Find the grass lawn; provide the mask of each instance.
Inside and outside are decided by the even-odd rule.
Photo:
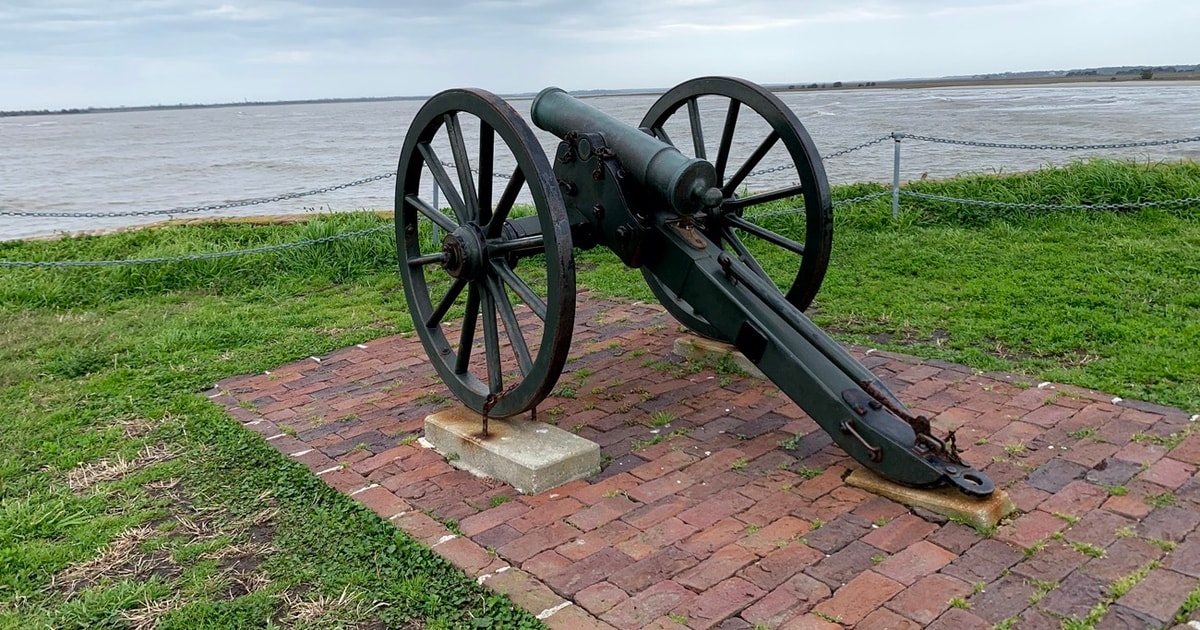
[[[288,361],[411,329],[394,264],[394,237],[386,230],[366,237],[274,253],[218,260],[74,270],[0,269],[0,627],[222,627],[537,627],[539,622],[473,582],[382,520],[335,492],[244,430],[198,394],[226,376],[266,370]],[[811,315],[840,339],[1087,387],[1200,413],[1200,204],[1153,209],[1038,212],[961,207],[905,198],[901,221],[892,221],[887,199],[839,207],[833,263]],[[1101,162],[1012,177],[982,177],[913,184],[921,192],[1010,202],[1075,203],[1085,200],[1118,203],[1200,197],[1200,166],[1191,163],[1149,166]],[[50,242],[0,243],[1,260],[123,259],[225,250],[301,240],[380,225],[380,218],[363,212],[291,226],[216,225],[169,228]],[[579,253],[579,285],[607,295],[651,300],[639,273],[624,268],[610,253]],[[865,185],[836,189],[835,198],[849,198],[881,189]]]

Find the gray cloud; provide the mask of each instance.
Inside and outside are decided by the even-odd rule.
[[[1193,63],[1187,19],[1161,20],[1161,15],[1200,17],[1194,0],[811,0],[591,0],[348,0],[332,4],[326,0],[8,0],[0,10],[0,79],[7,88],[0,96],[0,109],[42,107],[426,93],[457,84],[485,85],[501,91],[532,90],[551,82],[574,88],[664,86],[690,76],[717,72],[739,74],[763,81],[832,81],[1131,63]]]

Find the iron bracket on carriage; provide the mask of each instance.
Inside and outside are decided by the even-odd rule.
[[[755,84],[735,78],[707,77],[684,82],[656,100],[637,127],[623,123],[556,88],[544,89],[531,104],[531,121],[560,139],[552,164],[531,128],[505,100],[480,89],[450,89],[431,98],[415,117],[403,147],[398,166],[396,224],[400,269],[415,328],[438,374],[459,400],[486,421],[532,411],[554,388],[567,359],[575,319],[575,248],[608,247],[628,266],[640,270],[653,293],[676,319],[699,335],[732,344],[805,411],[856,461],[888,480],[916,488],[951,486],[972,497],[988,497],[995,489],[990,479],[960,458],[952,434],[943,439],[932,434],[929,419],[912,413],[882,382],[805,316],[824,278],[832,246],[832,203],[821,158],[801,122],[775,95]],[[790,181],[766,190],[750,190],[746,181],[770,159],[786,159]],[[757,210],[786,199],[799,210],[780,221],[763,220]],[[448,212],[427,201],[431,180],[445,195]],[[469,151],[467,137],[478,137],[478,146]],[[715,115],[700,115],[716,103]]]

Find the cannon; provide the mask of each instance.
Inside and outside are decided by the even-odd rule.
[[[627,267],[638,270],[667,311],[694,333],[733,345],[818,423],[848,455],[888,480],[920,489],[949,485],[968,495],[985,498],[995,490],[991,479],[962,460],[951,433],[944,440],[933,435],[928,418],[912,413],[881,381],[804,315],[823,281],[832,248],[832,204],[823,165],[812,140],[794,113],[766,88],[737,78],[705,77],[681,83],[653,102],[638,127],[628,125],[557,88],[546,88],[531,103],[531,121],[559,139],[552,164],[532,129],[507,101],[480,89],[451,89],[435,95],[420,108],[403,143],[397,170],[395,221],[399,268],[410,315],[424,348],[442,381],[465,406],[480,415],[485,436],[488,420],[530,412],[553,391],[567,360],[576,311],[575,250],[607,246]],[[774,174],[774,183],[760,191],[750,186],[753,175]],[[442,192],[448,209],[429,200]]]

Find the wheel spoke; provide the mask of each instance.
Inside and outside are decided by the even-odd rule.
[[[702,124],[698,102],[698,98],[694,97],[687,101],[688,114],[690,123],[695,157],[701,159],[707,159]]]
[[[726,200],[722,206],[723,209],[741,212],[749,207],[789,198],[803,194],[803,189],[802,185],[798,184],[793,186],[783,188],[742,198]]]
[[[490,291],[484,290],[482,293],[484,346],[488,379],[488,390],[491,394],[498,395],[503,391],[503,377],[501,369],[500,343],[496,318],[496,305],[494,297]]]
[[[526,181],[523,171],[518,166],[513,172],[501,196],[496,205],[495,211],[489,220],[486,235],[488,239],[500,236],[504,223]]]
[[[463,201],[455,185],[447,173],[443,164],[430,144],[426,142],[418,145],[418,149],[426,165],[430,169],[436,184],[445,195],[447,201],[461,224],[466,222],[467,211]]]
[[[739,237],[729,231],[722,235],[739,256],[740,260],[755,273],[764,278],[769,278],[765,271],[759,264]]]
[[[740,111],[741,102],[731,98],[724,124],[716,162],[714,166],[717,173],[719,187],[724,182],[725,172]]]
[[[492,267],[495,272],[521,299],[544,323],[547,316],[547,305],[519,275],[502,260],[492,260]]]
[[[726,218],[730,225],[766,241],[797,254],[803,256],[804,252],[804,246],[799,243],[777,233],[750,222],[741,217],[729,215]]]
[[[522,334],[511,302],[508,295],[503,286],[494,276],[488,275],[487,280],[487,286],[497,306],[513,351],[516,356],[521,375],[528,375],[532,370],[532,361],[527,344]]]
[[[415,194],[409,194],[405,196],[405,202],[409,205],[415,208],[439,227],[449,233],[453,232],[460,226],[455,223],[447,216],[430,205]]]
[[[478,214],[479,204],[470,164],[460,123],[456,112],[450,112],[444,115],[444,119],[459,180],[461,193],[464,197],[464,204],[465,214],[459,215],[460,223],[465,224],[473,220],[478,220]]]
[[[450,289],[424,323],[426,328],[433,328],[440,324],[443,318],[458,298],[462,290],[467,284],[466,280],[460,278],[455,280]]]
[[[494,154],[495,132],[493,128],[485,122],[481,120],[478,170],[478,183],[479,191],[477,200],[479,212],[479,225],[486,225],[490,222],[492,211],[492,199],[494,172]]]
[[[667,144],[672,146],[676,146],[669,136],[665,129],[662,126],[652,127],[652,131],[657,138],[661,141]]]
[[[778,132],[772,131],[755,150],[738,171],[724,185],[722,190],[725,197],[730,197],[741,183],[766,155],[780,138]]]
[[[479,292],[474,284],[469,286],[466,308],[460,333],[458,350],[454,370],[455,374],[465,374],[468,370],[480,305]]]

